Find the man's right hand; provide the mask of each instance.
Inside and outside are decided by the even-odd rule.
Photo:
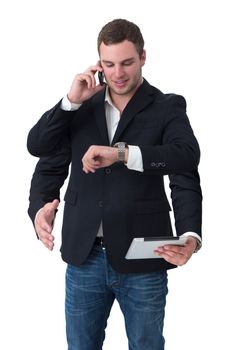
[[[98,63],[94,66],[89,67],[84,73],[78,74],[75,77],[72,84],[69,92],[67,96],[70,102],[80,104],[91,97],[99,91],[103,90],[105,85],[101,85],[96,83],[95,74],[98,71],[103,71],[102,67],[101,67],[99,62],[96,62]]]
[[[59,201],[60,200],[56,199],[52,202],[46,203],[37,213],[35,219],[35,229],[38,236],[38,237],[42,242],[49,250],[53,250],[54,244],[54,237],[52,234],[53,227],[56,211],[59,205]]]

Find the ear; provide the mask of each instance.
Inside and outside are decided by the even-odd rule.
[[[144,66],[146,59],[146,52],[144,49],[140,59],[141,63],[141,66]]]

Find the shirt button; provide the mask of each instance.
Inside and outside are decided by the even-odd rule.
[[[106,174],[111,174],[112,170],[110,168],[106,168],[105,171]]]

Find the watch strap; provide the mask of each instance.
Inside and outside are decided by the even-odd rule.
[[[126,148],[128,148],[127,144],[124,142],[116,142],[118,143],[114,144],[114,148],[115,146],[118,150],[118,162],[125,162],[125,158]]]

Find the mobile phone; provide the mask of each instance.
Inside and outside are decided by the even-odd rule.
[[[103,72],[99,71],[98,70],[98,75],[99,83],[100,85],[104,85],[104,77]]]

